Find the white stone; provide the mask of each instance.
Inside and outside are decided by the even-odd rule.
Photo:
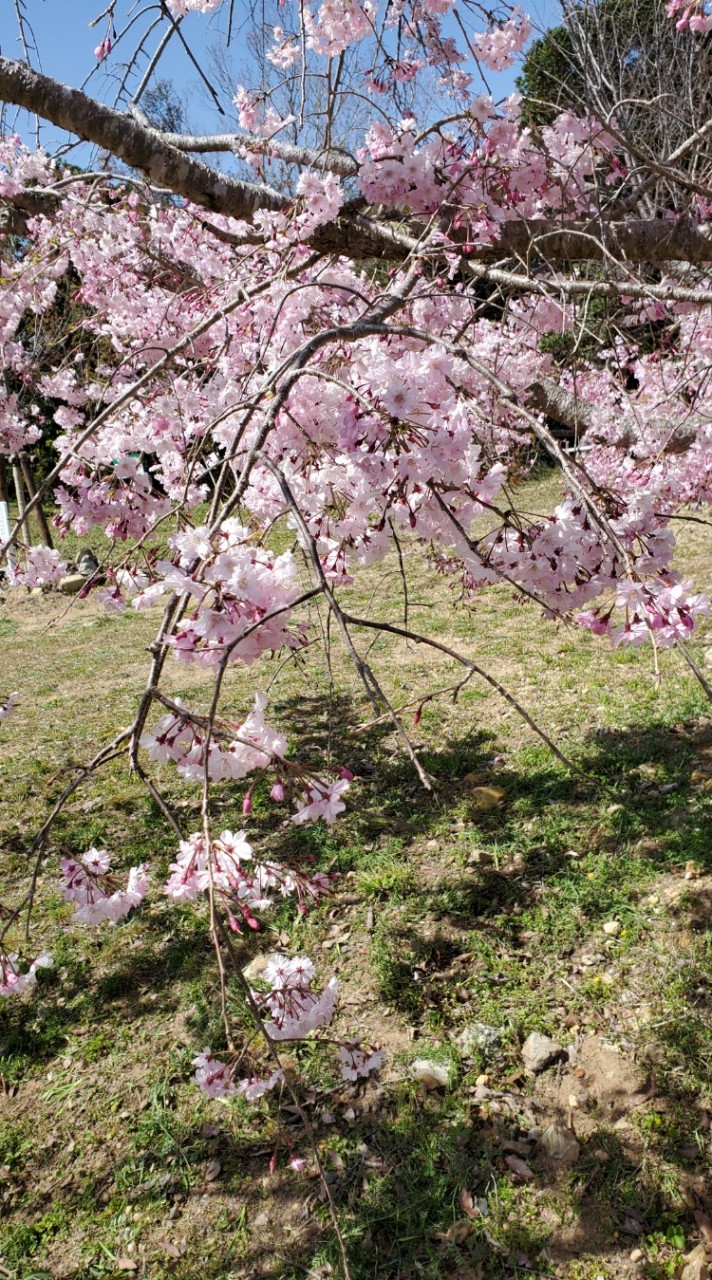
[[[540,1073],[563,1055],[563,1048],[558,1042],[538,1032],[532,1032],[522,1047],[522,1057],[526,1068],[535,1074]]]

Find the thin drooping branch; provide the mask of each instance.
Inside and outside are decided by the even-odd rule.
[[[26,936],[29,936],[29,929],[33,904],[46,841],[53,826],[67,802],[78,788],[100,768],[119,756],[127,753],[131,729],[122,731],[109,743],[98,752],[88,764],[78,768],[73,779],[67,785],[53,805],[52,809],[34,838],[28,852],[28,858],[35,858],[28,892],[12,918],[15,919],[25,907],[27,911],[26,922]],[[3,938],[9,922],[0,932],[0,943]]]
[[[533,719],[522,705],[503,685],[487,672],[477,663],[440,642],[398,625],[359,617],[345,612],[344,617],[351,625],[392,634],[435,649],[441,652],[467,668],[470,673],[478,675],[504,698],[565,767],[576,773],[586,776],[556,745],[546,732]]]
[[[283,1073],[286,1086],[310,1144],[317,1166],[339,1248],[344,1280],[351,1280],[351,1273],[344,1239],[340,1226],[335,1202],[322,1160],[315,1132],[293,1083],[293,1077],[282,1061],[276,1044],[269,1035],[257,1003],[246,979],[229,932],[220,917],[216,915],[217,931],[231,962],[234,976],[247,1003],[255,1023],[265,1043],[267,1050],[277,1069]]]
[[[266,455],[260,454],[260,461],[275,478],[292,513],[317,577],[341,632],[345,645],[361,679],[367,694],[377,712],[384,706],[414,766],[423,787],[432,791],[432,780],[418,758],[416,751],[369,664],[359,654],[349,633],[346,617],[325,575],[316,544],[283,472]]]

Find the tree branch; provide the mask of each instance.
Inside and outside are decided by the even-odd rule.
[[[0,57],[0,99],[38,114],[63,129],[112,153],[127,165],[146,174],[150,181],[212,212],[248,222],[259,209],[278,210],[289,205],[280,193],[263,184],[248,183],[221,173],[165,141],[158,131],[14,60]],[[573,221],[567,225],[551,219],[513,219],[502,224],[497,242],[491,245],[467,245],[468,260],[486,262],[507,257],[561,262],[607,260],[659,263],[669,261],[696,263],[712,261],[712,231],[690,218],[606,222],[594,219]],[[419,245],[416,228],[400,228],[355,212],[350,212],[316,231],[309,242],[318,252],[347,254],[353,258],[384,257],[404,259]]]
[[[141,125],[126,115],[102,104],[80,91],[71,88],[33,70],[23,63],[0,56],[0,99],[38,114],[56,126],[105,149],[132,167],[146,174],[150,181],[210,210],[248,221],[258,209],[280,209],[284,203],[283,196],[266,186],[244,182],[214,170],[162,141],[157,131]]]

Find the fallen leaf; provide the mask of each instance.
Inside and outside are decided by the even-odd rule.
[[[117,1258],[116,1265],[117,1270],[125,1272],[135,1272],[138,1268],[136,1261],[126,1256]]]
[[[518,1177],[524,1180],[529,1180],[533,1178],[534,1174],[527,1164],[521,1159],[513,1155],[506,1155],[505,1162],[510,1171]]]
[[[470,1233],[472,1229],[470,1221],[466,1218],[455,1221],[446,1232],[439,1232],[435,1233],[435,1238],[443,1244],[458,1244],[463,1243]]]
[[[464,1187],[460,1194],[460,1206],[469,1219],[475,1219],[481,1216],[480,1211],[474,1203],[471,1192]]]
[[[712,1242],[712,1221],[707,1213],[701,1209],[694,1209],[693,1215],[700,1230],[705,1239]]]
[[[506,797],[506,793],[505,789],[498,786],[477,786],[472,788],[471,795],[476,807],[482,810],[488,810],[493,809],[501,805],[504,801]]]
[[[220,1175],[222,1167],[220,1161],[214,1160],[208,1164],[205,1175],[206,1181],[214,1181]]]

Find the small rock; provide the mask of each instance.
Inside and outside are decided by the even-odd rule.
[[[621,931],[621,926],[620,921],[614,919],[606,922],[603,925],[603,932],[609,936],[618,936]]]
[[[709,1280],[710,1274],[710,1265],[705,1244],[700,1244],[691,1252],[685,1256],[685,1264],[681,1273],[680,1280]]]
[[[537,1075],[562,1056],[564,1051],[561,1045],[549,1037],[537,1032],[532,1032],[522,1047],[522,1056],[526,1069]]]
[[[635,1263],[643,1259],[644,1253],[642,1249],[638,1248],[632,1250],[629,1256],[630,1260]]]
[[[432,1059],[418,1058],[411,1063],[409,1070],[411,1078],[422,1082],[428,1090],[447,1087],[450,1080],[450,1068],[448,1063]]]
[[[474,1022],[466,1026],[456,1037],[456,1042],[464,1056],[471,1057],[478,1052],[486,1054],[492,1051],[500,1044],[502,1037],[502,1029],[480,1022]]]
[[[551,1123],[543,1132],[540,1140],[542,1149],[549,1158],[563,1164],[573,1164],[578,1160],[580,1153],[580,1146],[573,1133],[558,1123]]]
[[[99,569],[99,562],[91,550],[86,550],[81,553],[76,562],[76,572],[87,578],[93,576]]]
[[[83,574],[76,573],[63,576],[59,582],[59,591],[65,594],[76,594],[86,585],[87,579]]]

